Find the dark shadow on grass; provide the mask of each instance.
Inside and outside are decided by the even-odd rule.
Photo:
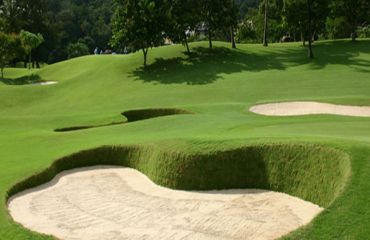
[[[31,74],[33,75],[25,76],[21,77],[12,79],[8,78],[0,79],[0,82],[2,82],[7,85],[23,85],[39,83],[44,82],[40,76],[36,74]]]
[[[179,57],[170,59],[157,58],[154,63],[145,68],[141,67],[131,73],[137,80],[141,80],[145,82],[155,82],[163,84],[168,84],[185,83],[191,85],[200,85],[214,82],[222,78],[221,74],[230,74],[245,71],[261,71],[269,69],[275,69],[284,70],[286,67],[283,62],[278,59],[285,58],[290,55],[284,51],[268,56],[264,54],[259,54],[237,50],[233,50],[223,47],[219,47],[211,49],[199,47],[194,49],[192,53],[188,54],[183,58]],[[300,60],[295,58],[296,54],[291,55],[292,60],[284,59],[284,61],[300,64],[304,63],[304,59]],[[298,48],[290,51],[299,52],[302,51]]]
[[[351,68],[356,71],[361,72],[370,73],[370,60],[358,58],[361,54],[370,54],[370,40],[362,40],[355,42],[348,40],[340,40],[336,41],[317,43],[314,47],[315,58],[310,65],[312,69],[321,69],[325,68],[328,64],[344,65]]]
[[[194,113],[186,110],[173,108],[160,108],[156,109],[141,109],[125,111],[126,112],[124,112],[120,114],[128,120],[123,121],[107,123],[108,124],[92,125],[72,126],[70,127],[58,128],[53,131],[58,132],[69,132],[89,129],[96,128],[106,127],[125,124],[144,120],[167,116],[185,114],[194,114]]]
[[[223,47],[217,47],[213,49],[204,48],[200,47],[193,49],[192,53],[182,57],[173,58],[169,59],[157,58],[154,63],[144,68],[142,67],[135,70],[130,74],[137,80],[165,84],[178,84],[199,85],[212,83],[222,78],[222,74],[231,74],[244,71],[255,72],[270,70],[284,70],[291,67],[307,64],[314,69],[320,69],[324,68],[329,64],[334,64],[350,66],[356,71],[365,72],[370,71],[370,61],[357,58],[361,53],[370,53],[370,40],[364,40],[356,43],[345,41],[339,41],[323,43],[317,43],[314,47],[315,59],[311,60],[307,58],[307,51],[306,47],[286,47],[275,48],[271,50],[267,48],[257,52],[251,52],[244,50],[234,50]]]
[[[62,128],[58,128],[53,131],[57,132],[69,132],[83,130],[94,128],[98,128],[112,126],[119,125],[127,123],[126,121],[123,121],[119,122],[112,122],[107,124],[95,125],[77,126],[68,127]]]

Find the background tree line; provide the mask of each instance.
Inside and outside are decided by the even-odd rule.
[[[45,40],[43,44],[32,52],[34,57],[35,63],[41,62],[52,63],[64,60],[76,56],[89,54],[97,47],[101,49],[107,48],[111,35],[111,29],[110,25],[113,9],[113,0],[8,0],[0,0],[0,31],[7,33],[14,33],[18,34],[22,29],[35,33],[40,33],[44,36]],[[19,61],[23,61],[27,56],[19,56]]]
[[[45,41],[37,48],[31,51],[35,67],[40,62],[52,63],[74,57],[93,53],[95,48],[106,49],[113,45],[115,51],[133,51],[142,50],[145,60],[150,47],[162,45],[168,39],[175,43],[182,43],[189,52],[188,41],[207,40],[211,48],[213,40],[231,41],[234,48],[236,42],[242,43],[246,42],[263,43],[286,41],[301,41],[310,45],[314,39],[326,39],[366,37],[370,37],[370,1],[366,0],[57,0],[0,0],[0,31],[5,34],[19,34],[21,30],[42,34]],[[20,61],[27,62],[28,54],[19,49],[13,64]]]
[[[268,34],[267,39],[269,42],[292,41],[300,41],[304,42],[308,40],[307,26],[308,16],[307,4],[311,4],[312,24],[314,39],[331,39],[364,37],[370,37],[370,1],[366,0],[293,0],[263,0],[259,2],[257,7],[249,7],[239,23],[237,38],[240,42],[263,42],[265,7],[268,6],[267,22]]]

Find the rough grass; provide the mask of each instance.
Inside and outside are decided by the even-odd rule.
[[[8,193],[7,198],[21,191],[46,183],[62,171],[82,167],[98,165],[116,165],[134,168],[141,171],[148,176],[155,182],[160,185],[175,189],[188,190],[242,189],[246,188],[267,189],[286,193],[312,202],[324,207],[328,207],[343,189],[350,172],[350,160],[348,155],[333,148],[307,144],[270,144],[245,146],[234,149],[210,152],[202,152],[189,154],[185,151],[170,152],[160,146],[165,144],[164,142],[159,144],[128,146],[106,146],[80,152],[57,160],[45,170],[28,178],[12,187]]]

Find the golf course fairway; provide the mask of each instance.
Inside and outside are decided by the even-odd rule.
[[[366,108],[370,107],[370,40],[360,40],[355,43],[346,40],[315,42],[315,60],[306,59],[306,49],[298,43],[272,44],[267,48],[251,44],[240,44],[236,50],[229,49],[229,43],[216,42],[213,50],[207,49],[207,42],[191,43],[191,54],[185,54],[183,46],[176,45],[150,49],[148,68],[142,68],[142,54],[89,56],[77,58],[33,70],[5,68],[5,79],[0,82],[0,195],[0,239],[33,240],[54,238],[23,226],[13,219],[9,207],[12,199],[44,184],[53,186],[53,179],[60,174],[88,167],[103,171],[108,166],[121,169],[129,168],[149,178],[158,188],[166,186],[166,191],[184,191],[188,194],[218,190],[222,192],[257,189],[299,199],[315,206],[318,214],[314,219],[283,233],[281,239],[367,239],[370,235],[370,117],[322,112],[313,114],[282,116],[265,116],[249,111],[252,107],[273,103],[310,102]],[[95,204],[110,203],[105,198]],[[37,84],[40,80],[54,84]],[[38,79],[34,84],[30,79]]]

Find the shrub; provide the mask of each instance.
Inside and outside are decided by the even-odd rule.
[[[82,56],[89,55],[89,49],[87,45],[81,42],[76,42],[78,43],[73,43],[69,44],[68,48],[67,49],[68,53],[68,57],[69,59]]]

